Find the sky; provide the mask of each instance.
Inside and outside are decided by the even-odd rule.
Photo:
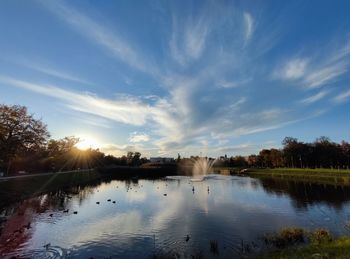
[[[281,147],[281,142],[285,136],[297,137],[300,141],[311,142],[321,136],[326,136],[337,142],[350,139],[350,30],[349,1],[248,1],[128,1],[84,1],[6,0],[0,2],[0,103],[10,105],[17,104],[27,106],[30,113],[47,124],[53,139],[75,135],[90,145],[107,153],[119,156],[129,151],[140,151],[143,156],[174,156],[206,155],[214,157],[222,155],[245,155],[256,153],[263,148]]]

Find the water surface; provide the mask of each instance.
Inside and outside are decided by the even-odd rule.
[[[223,258],[241,255],[248,252],[242,249],[242,244],[250,244],[254,253],[264,249],[259,237],[288,226],[298,226],[310,229],[326,227],[335,235],[349,234],[348,224],[350,220],[350,188],[340,186],[311,184],[273,179],[256,179],[247,177],[208,175],[204,181],[192,182],[189,177],[169,177],[165,179],[151,180],[120,181],[116,180],[82,188],[78,186],[67,191],[61,190],[32,198],[3,209],[2,215],[7,217],[0,238],[0,257],[8,258],[16,255],[33,258],[57,258],[61,257],[78,258],[102,258],[106,257],[131,258],[148,258],[154,254],[175,253],[188,258],[192,255],[201,254],[206,258]],[[211,239],[218,243],[218,254],[214,254],[210,249]]]

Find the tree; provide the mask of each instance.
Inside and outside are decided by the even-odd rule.
[[[283,160],[283,152],[282,154],[281,150],[276,149],[272,148],[270,151],[270,158],[272,166],[273,167],[282,167],[284,165]]]
[[[66,169],[73,169],[71,168],[66,168],[70,165],[67,162],[77,155],[78,150],[75,150],[75,145],[79,142],[79,138],[73,136],[69,136],[58,140],[51,139],[48,141],[47,150],[47,156],[49,160],[50,164],[51,170],[56,171],[60,171]],[[72,152],[75,151],[77,152]]]
[[[140,163],[141,153],[139,152],[135,152],[133,157],[132,160],[132,165],[135,166],[140,165]]]
[[[0,105],[0,161],[8,173],[10,169],[12,159],[19,155],[30,152],[35,152],[44,147],[49,136],[46,125],[40,120],[35,119],[30,113],[29,115],[26,107],[17,105],[10,106],[6,105]]]
[[[258,156],[254,154],[248,156],[248,161],[247,161],[249,166],[251,167],[255,167],[258,166]]]
[[[287,166],[292,167],[296,167],[298,159],[299,159],[297,152],[299,141],[298,143],[298,139],[291,137],[285,137],[283,141],[282,140],[282,145],[284,146],[283,150],[286,161],[285,162]]]
[[[130,165],[132,164],[132,162],[134,154],[134,153],[130,151],[126,153],[128,154],[126,155],[127,159],[127,164]]]

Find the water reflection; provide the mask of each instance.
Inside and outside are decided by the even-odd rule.
[[[200,252],[206,257],[214,256],[213,249],[219,252],[216,256],[225,258],[242,253],[242,242],[256,241],[259,236],[286,226],[317,227],[327,227],[335,234],[345,234],[344,222],[350,218],[349,187],[308,184],[272,179],[258,179],[228,176],[210,175],[200,182],[191,182],[189,177],[171,177],[160,180],[144,180],[122,181],[114,180],[47,193],[8,207],[2,210],[1,215],[6,218],[0,238],[0,258],[6,258],[17,254],[23,257],[50,258],[69,256],[82,258],[116,256],[120,258],[128,258],[132,257],[145,258],[156,252],[173,253],[189,257]]]
[[[306,209],[306,207],[315,204],[324,204],[330,207],[341,210],[344,204],[346,204],[350,199],[350,187],[346,186],[329,184],[324,184],[308,183],[297,181],[287,181],[282,179],[274,178],[262,178],[260,180],[263,187],[268,193],[272,193],[278,195],[288,195],[292,200],[295,207],[299,209]]]

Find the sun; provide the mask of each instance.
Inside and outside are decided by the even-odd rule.
[[[82,150],[86,150],[92,148],[90,149],[95,149],[99,148],[100,145],[98,143],[94,138],[88,137],[80,137],[80,141],[75,145],[78,149]]]

